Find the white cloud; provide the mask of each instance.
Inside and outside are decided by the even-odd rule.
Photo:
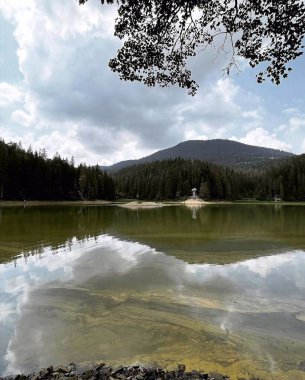
[[[303,153],[305,149],[305,145],[304,144],[300,144],[300,136],[302,141],[303,139],[305,123],[305,115],[296,110],[296,114],[292,115],[285,123],[279,125],[275,130],[283,135],[288,139],[289,138],[295,141],[297,145],[296,152],[301,153]],[[288,113],[291,115],[293,112]]]
[[[305,138],[304,138],[301,144],[301,149],[302,149],[300,153],[305,153]]]
[[[33,148],[39,143],[52,155],[56,150],[66,157],[72,154],[88,162],[113,162],[124,159],[139,157],[151,153],[155,150],[173,145],[187,138],[226,138],[230,130],[234,129],[243,110],[238,103],[239,87],[229,78],[218,80],[209,84],[201,80],[202,89],[196,98],[188,97],[184,91],[179,89],[149,89],[141,85],[122,82],[107,66],[108,59],[115,54],[119,43],[113,36],[114,10],[110,7],[101,7],[99,1],[88,2],[85,6],[79,7],[76,2],[54,2],[25,0],[22,4],[15,0],[7,4],[1,4],[0,8],[15,25],[15,37],[19,47],[18,51],[20,70],[24,75],[27,94],[24,109],[14,110],[12,120],[22,125],[30,125],[38,129],[43,125],[50,125],[49,129],[44,136],[26,133],[21,139],[26,145],[30,140]],[[211,65],[205,65],[205,76],[216,68]]]
[[[282,112],[285,114],[294,114],[299,112],[299,109],[295,107],[287,107],[289,108],[285,108]]]
[[[253,131],[265,130],[272,144],[288,147],[264,127],[264,110],[260,98],[242,89],[229,77],[208,82],[209,74],[218,72],[222,61],[216,64],[206,63],[205,57],[195,58],[193,62],[194,72],[201,86],[197,96],[193,98],[186,95],[185,91],[180,89],[148,88],[137,83],[120,82],[117,75],[111,72],[107,64],[109,58],[115,55],[120,41],[113,37],[114,10],[112,6],[101,6],[99,0],[93,0],[80,7],[76,1],[67,2],[42,0],[38,2],[33,0],[0,2],[0,10],[14,26],[15,30],[14,34],[18,47],[19,68],[25,77],[21,87],[23,92],[17,87],[10,88],[11,94],[8,99],[16,99],[23,103],[14,106],[10,111],[11,120],[0,125],[9,125],[12,121],[19,125],[31,127],[31,131],[13,128],[3,131],[3,137],[21,141],[27,147],[30,143],[33,148],[46,148],[50,156],[57,152],[64,156],[75,156],[77,163],[81,160],[91,164],[106,164],[125,159],[138,158],[160,149],[172,146],[186,139],[199,139],[228,138],[239,131],[238,138],[247,132],[245,139],[253,139]]]
[[[33,121],[33,119],[30,115],[25,112],[21,110],[17,110],[13,112],[11,116],[11,119],[18,124],[28,127],[32,125]]]
[[[34,133],[31,132],[25,135],[26,147],[30,145],[33,150],[38,150],[42,148],[45,148],[49,157],[53,157],[57,153],[61,155],[62,157],[70,159],[73,155],[77,164],[84,162],[94,165],[99,163],[100,159],[100,155],[86,150],[84,146],[78,138],[78,125],[71,125],[70,128],[65,128],[62,132],[56,130],[46,134],[43,134],[37,138]]]
[[[5,82],[1,82],[0,85],[0,107],[5,107],[19,103],[23,101],[24,99],[24,94],[19,88],[15,86]]]
[[[215,87],[214,92],[218,95],[219,95],[222,100],[227,103],[232,103],[234,99],[238,92],[238,87],[232,83],[234,82],[228,78],[225,79],[219,80],[218,80]]]
[[[255,109],[257,110],[243,111],[242,115],[244,118],[248,118],[259,121],[263,120],[263,115],[262,117],[261,110],[259,109]]]
[[[249,131],[246,135],[246,136],[238,139],[234,137],[230,138],[243,143],[258,146],[266,147],[283,150],[288,150],[292,149],[290,145],[282,141],[277,138],[276,134],[270,132],[263,128],[256,128],[256,129]]]
[[[305,115],[303,118],[301,117],[294,116],[289,119],[289,122],[287,128],[289,132],[294,132],[298,131],[301,127],[305,127]]]
[[[2,302],[1,304],[0,302],[0,323],[5,323],[9,316],[10,316],[15,312],[14,305],[10,304],[11,303],[6,303]]]
[[[208,140],[208,136],[206,135],[201,135],[195,130],[189,129],[191,130],[186,131],[185,134],[185,140]]]

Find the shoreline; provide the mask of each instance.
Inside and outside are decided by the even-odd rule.
[[[3,206],[41,206],[64,205],[62,206],[69,205],[78,205],[76,206],[83,205],[89,206],[94,205],[111,205],[115,203],[116,202],[104,200],[82,201],[81,200],[73,201],[64,200],[60,201],[41,201],[37,200],[23,201],[13,201],[7,200],[9,201],[0,201],[0,207]]]
[[[71,363],[67,366],[50,366],[47,368],[43,368],[36,372],[28,374],[21,374],[9,375],[2,377],[0,375],[0,380],[58,380],[87,380],[92,379],[97,380],[101,379],[102,380],[228,380],[231,378],[227,375],[223,375],[215,372],[208,373],[204,371],[192,370],[187,372],[184,364],[178,364],[177,369],[172,370],[168,370],[155,365],[151,366],[143,366],[138,364],[127,366],[120,366],[113,368],[103,363],[91,362],[93,363]]]
[[[199,207],[209,205],[254,205],[289,206],[305,206],[305,201],[284,201],[276,202],[272,201],[246,200],[241,200],[229,201],[219,200],[205,201],[200,199],[196,200],[188,199],[189,200],[175,201],[161,201],[157,202],[153,201],[129,200],[131,201],[121,200],[112,201],[104,200],[84,200],[86,201],[78,200],[47,201],[33,200],[26,201],[4,200],[0,200],[0,207],[19,206],[27,207],[28,206],[117,206],[132,209],[157,208],[167,206],[176,206]]]
[[[116,204],[119,206],[124,208],[133,209],[138,209],[149,208],[147,209],[153,208],[157,208],[166,206],[166,204],[161,202],[147,201],[131,201],[131,202]]]

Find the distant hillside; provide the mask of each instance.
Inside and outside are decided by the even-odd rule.
[[[282,162],[278,165],[271,166],[263,175],[259,177],[259,181],[256,192],[257,199],[263,200],[272,198],[276,196],[283,200],[290,201],[305,201],[305,154],[292,157]]]
[[[265,201],[270,200],[305,201],[305,154],[289,157],[283,160],[275,161],[262,171],[241,171],[200,160],[178,158],[158,161],[131,166],[111,173],[115,184],[117,194],[123,198],[157,200],[171,200],[184,199],[190,196],[192,187],[197,188],[199,197],[206,200],[233,200],[245,198],[253,198]]]
[[[248,145],[230,140],[215,139],[206,141],[198,140],[191,140],[180,143],[173,147],[158,151],[146,157],[136,160],[132,160],[122,161],[107,167],[102,167],[102,169],[107,170],[116,171],[133,165],[152,162],[162,160],[178,158],[178,157],[188,159],[196,159],[224,165],[236,168],[251,168],[261,166],[271,160],[275,160],[293,156],[292,153],[274,149]]]
[[[144,163],[124,168],[111,174],[114,181],[117,193],[121,198],[156,200],[168,200],[187,199],[191,194],[191,189],[196,187],[201,198],[208,200],[235,200],[244,197],[253,197],[256,185],[255,178],[247,174],[238,172],[230,168],[198,160],[180,158],[161,160],[149,163]]]

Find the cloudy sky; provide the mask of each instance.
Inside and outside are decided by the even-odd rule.
[[[125,159],[138,158],[188,139],[209,139],[218,138],[233,139],[245,143],[282,149],[298,153],[305,153],[305,81],[304,70],[305,56],[294,63],[291,76],[278,87],[268,83],[257,85],[254,71],[241,62],[242,72],[228,77],[223,74],[226,57],[222,54],[215,58],[216,51],[204,52],[191,63],[194,75],[201,87],[195,97],[189,97],[182,88],[147,88],[137,83],[122,82],[108,67],[108,60],[115,55],[121,42],[113,36],[115,9],[109,6],[102,7],[99,0],[91,0],[85,5],[80,7],[75,0],[12,0],[0,2],[0,137],[7,141],[21,142],[24,147],[31,145],[33,149],[45,148],[51,157],[57,152],[64,157],[74,156],[76,162],[106,165]]]

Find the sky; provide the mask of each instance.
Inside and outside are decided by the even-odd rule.
[[[12,0],[0,2],[0,137],[6,141],[21,142],[24,148],[31,146],[33,150],[46,149],[49,157],[57,153],[64,157],[74,157],[76,163],[108,165],[122,160],[139,158],[186,140],[197,139],[230,139],[253,145],[263,146],[290,151],[297,154],[305,153],[305,77],[304,72],[305,56],[293,62],[291,75],[278,86],[268,83],[256,84],[255,70],[248,67],[246,62],[240,61],[240,72],[226,76],[223,70],[227,57],[211,49],[198,55],[190,64],[195,78],[200,87],[195,97],[189,96],[183,88],[148,88],[140,83],[122,81],[108,67],[108,60],[115,56],[122,42],[113,36],[116,11],[115,6],[101,6],[100,0],[92,0],[80,7],[76,0]]]

